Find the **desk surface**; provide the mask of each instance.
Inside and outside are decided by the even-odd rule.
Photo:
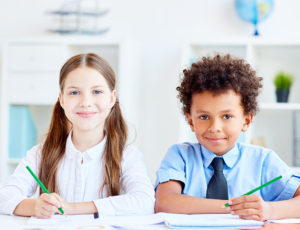
[[[41,230],[44,228],[36,228],[27,226],[27,223],[29,219],[29,217],[10,216],[8,215],[0,215],[0,228],[3,229],[15,230]],[[254,229],[261,230],[287,230],[285,229],[292,230],[300,230],[300,224],[290,223],[278,224],[280,223],[265,223],[264,226],[256,228]],[[132,230],[136,229],[145,230],[159,230],[168,229],[165,225],[161,224],[159,225],[137,226],[138,227],[128,228],[129,227],[123,228],[115,228],[120,230],[124,229],[128,230],[132,229]],[[79,230],[93,230],[100,229],[99,226],[88,226],[84,227],[69,228],[66,226],[59,226],[59,229],[69,230],[74,229]],[[214,228],[216,227],[209,228],[205,228],[201,227],[203,228],[189,228],[195,230],[196,229],[225,229],[223,228]],[[46,229],[58,229],[56,228],[49,228],[49,227]],[[115,229],[110,227],[109,227],[108,230]],[[183,228],[187,230],[188,228]]]
[[[66,230],[101,230],[99,229],[106,230],[104,229],[111,230],[115,229],[122,230],[130,230],[130,228],[119,228],[121,227],[114,228],[109,226],[108,228],[104,227],[106,228],[99,227],[99,225],[88,225],[85,227],[79,227],[61,226],[57,227],[59,228],[53,227],[48,227],[42,228],[38,227],[31,227],[27,225],[28,220],[29,221],[30,217],[22,217],[18,216],[2,215],[0,213],[0,229],[17,230],[41,230],[45,229],[50,230],[48,229],[55,230],[59,230],[57,229]],[[143,226],[142,228],[138,227],[135,227],[131,229],[133,230],[139,229],[142,230],[164,230],[168,229],[165,225],[161,224],[159,225],[153,225]]]
[[[29,218],[27,217],[12,216],[6,215],[0,215],[0,226],[2,230],[2,226],[5,226],[5,229],[14,230],[19,230],[23,229],[26,225]]]

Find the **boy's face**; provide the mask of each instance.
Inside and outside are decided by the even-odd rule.
[[[214,95],[213,91],[206,91],[192,95],[192,100],[190,114],[186,114],[188,121],[193,132],[195,132],[197,139],[204,147],[217,155],[222,155],[224,154],[234,147],[235,143],[239,137],[241,131],[246,131],[250,125],[253,115],[251,114],[244,115],[244,110],[241,104],[241,96],[232,90],[228,90],[222,93]]]

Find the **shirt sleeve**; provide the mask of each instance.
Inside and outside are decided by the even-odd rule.
[[[117,196],[112,196],[101,199],[98,199],[93,201],[98,210],[100,215],[134,215],[153,214],[154,210],[154,202],[155,204],[154,191],[153,186],[150,179],[147,174],[146,166],[145,165],[143,156],[138,150],[131,146],[128,146],[124,151],[122,163],[121,190],[121,194]]]
[[[278,201],[285,200],[293,198],[294,195],[297,189],[300,184],[300,177],[295,175],[292,170],[292,169],[287,166],[286,163],[281,160],[275,153],[271,151],[265,159],[263,166],[262,181],[261,183],[263,184],[281,175],[283,177],[279,180],[263,188],[261,192],[262,196],[265,201]]]
[[[156,174],[157,178],[156,177],[155,189],[158,185],[158,184],[172,180],[175,180],[180,181],[185,184],[185,162],[180,149],[178,145],[173,145],[168,151],[162,162],[160,167]]]
[[[37,183],[31,175],[26,168],[27,165],[31,168],[34,173],[38,175],[38,171],[40,162],[40,155],[39,157],[40,150],[40,146],[36,146],[27,152],[25,159],[23,158],[11,176],[7,178],[6,182],[0,188],[0,214],[7,214],[12,215],[17,205],[23,200],[32,196],[37,188]]]

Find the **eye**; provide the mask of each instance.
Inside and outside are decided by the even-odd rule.
[[[71,90],[70,95],[79,95],[79,91],[72,91]]]
[[[93,93],[96,94],[101,94],[103,92],[99,90],[94,90]]]
[[[202,115],[198,117],[202,120],[207,120],[208,118],[208,116],[206,115]]]
[[[222,117],[225,119],[229,119],[233,117],[232,116],[228,114],[226,114]]]

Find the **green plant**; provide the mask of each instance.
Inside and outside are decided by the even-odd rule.
[[[293,82],[293,76],[287,73],[283,73],[285,72],[281,71],[275,76],[274,81],[274,83],[277,91],[282,90],[290,90],[290,88]]]

